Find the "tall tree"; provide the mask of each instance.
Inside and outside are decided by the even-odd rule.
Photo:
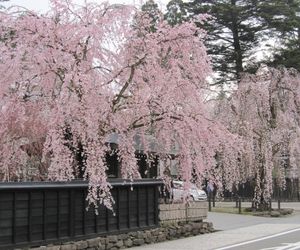
[[[151,32],[155,32],[156,31],[156,27],[158,24],[162,16],[162,12],[159,9],[157,3],[156,4],[154,0],[148,0],[142,5],[141,10],[149,20],[150,23],[149,27]]]
[[[258,35],[262,28],[260,21],[256,18],[257,12],[257,1],[251,0],[234,0],[210,1],[194,0],[194,1],[186,5],[191,16],[203,13],[208,13],[213,18],[210,18],[204,27],[208,31],[206,42],[208,53],[212,58],[212,64],[217,75],[216,80],[216,84],[229,82],[229,83],[238,81],[243,73],[244,72],[251,72],[256,67],[253,63],[254,58],[253,54],[253,50],[258,43],[259,39],[259,35]]]
[[[288,1],[284,0],[268,1],[268,0],[262,2],[259,7],[259,14],[266,24],[267,28],[268,26],[267,34],[270,39],[270,37],[279,41],[278,44],[281,44],[281,46],[276,46],[272,52],[273,52],[270,58],[266,63],[272,66],[282,65],[289,68],[293,67],[300,71],[300,0],[290,0]]]
[[[112,133],[118,134],[118,157],[121,162],[121,173],[123,178],[131,179],[140,177],[135,154],[134,139],[138,133],[144,142],[144,151],[149,151],[152,144],[147,142],[146,137],[150,129],[159,147],[158,154],[162,157],[167,157],[176,142],[178,149],[177,156],[180,162],[179,174],[188,186],[196,174],[198,182],[209,169],[215,165],[215,152],[226,146],[227,153],[226,160],[236,159],[238,150],[235,138],[219,123],[211,119],[205,101],[204,94],[208,85],[206,79],[211,71],[202,37],[202,30],[190,22],[172,27],[161,19],[157,20],[156,33],[148,29],[152,19],[128,6],[101,4],[88,4],[83,7],[73,5],[71,1],[53,0],[53,9],[48,14],[41,16],[32,12],[17,16],[12,12],[0,14],[1,26],[1,34],[14,29],[14,35],[9,37],[9,42],[0,41],[0,130],[0,176],[2,180],[20,180],[28,158],[21,145],[31,145],[36,141],[42,146],[43,159],[48,165],[47,173],[41,173],[48,179],[65,181],[75,178],[74,168],[83,172],[84,179],[89,180],[89,189],[88,200],[95,204],[99,202],[109,206],[111,201],[110,186],[106,176],[107,165],[105,159],[108,150],[107,139]],[[83,155],[82,165],[77,163],[78,152],[75,148],[79,148]],[[137,20],[138,26],[133,26],[133,18]]]
[[[188,20],[188,15],[186,5],[182,0],[172,0],[168,2],[167,6],[167,10],[165,14],[165,18],[168,22],[169,24],[173,26],[177,24],[181,24],[186,21]]]

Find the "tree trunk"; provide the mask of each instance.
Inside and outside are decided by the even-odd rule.
[[[256,204],[259,211],[263,211],[268,210],[268,201],[267,201],[265,196],[264,195],[264,191],[266,187],[265,182],[265,175],[266,177],[265,168],[265,157],[262,153],[258,156],[260,157],[259,161],[260,165],[259,174],[259,177],[257,173],[255,176],[256,181],[255,194],[254,200],[255,200],[257,204]],[[260,152],[262,152],[262,143],[260,138],[258,147],[259,145]]]
[[[241,74],[244,70],[243,69],[243,54],[241,49],[239,33],[238,26],[237,13],[235,9],[236,7],[236,0],[231,0],[232,10],[232,25],[233,43],[234,49],[235,67],[237,79],[240,79],[241,75]]]

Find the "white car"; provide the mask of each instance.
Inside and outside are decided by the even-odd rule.
[[[203,201],[207,200],[207,196],[206,192],[198,188],[196,185],[192,184],[191,183],[191,187],[188,191],[184,190],[184,182],[182,181],[175,181],[174,179],[173,184],[172,190],[173,200],[176,201],[182,201],[187,192],[187,197],[194,201]]]

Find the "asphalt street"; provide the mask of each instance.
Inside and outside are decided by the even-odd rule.
[[[239,249],[248,250],[300,250],[300,228],[296,228],[298,229],[294,229],[276,234],[244,242],[224,247],[219,248],[216,250],[241,250]]]
[[[261,217],[257,216],[243,215],[223,213],[208,213],[208,216],[207,221],[209,221],[213,223],[215,229],[218,230],[225,230],[236,229],[255,225],[262,224],[298,224],[300,227],[300,211],[295,211],[292,215],[284,217],[277,218]]]

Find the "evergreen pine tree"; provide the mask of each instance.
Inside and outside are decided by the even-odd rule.
[[[265,22],[268,29],[268,37],[272,37],[280,41],[281,46],[277,46],[274,50],[274,54],[266,63],[271,66],[277,66],[282,65],[289,68],[292,67],[300,70],[300,0],[266,0],[260,4],[260,10],[259,14]]]
[[[151,32],[155,32],[156,28],[155,27],[157,23],[162,15],[162,14],[154,0],[148,0],[143,6],[142,4],[141,10],[148,15],[151,20],[151,26],[150,28]]]
[[[169,24],[173,26],[177,24],[180,24],[188,20],[187,10],[186,6],[188,6],[181,0],[171,0],[167,5],[167,11],[164,17],[168,22]]]
[[[212,18],[206,23],[204,28],[208,31],[207,40],[208,53],[211,55],[214,69],[218,74],[215,84],[231,83],[239,80],[243,72],[250,72],[257,67],[253,62],[254,59],[253,50],[257,45],[259,41],[259,34],[262,29],[262,24],[257,17],[257,1],[253,0],[195,0],[188,4],[188,9],[191,15],[206,13],[210,14]]]

